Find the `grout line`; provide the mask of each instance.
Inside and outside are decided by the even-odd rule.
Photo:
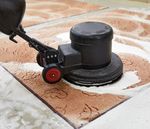
[[[36,24],[32,26],[26,27],[24,28],[28,31],[26,32],[31,32],[31,31],[40,29],[47,26],[51,26],[56,25],[62,23],[68,22],[73,20],[77,20],[79,18],[87,18],[87,16],[91,16],[93,15],[100,14],[110,11],[117,9],[118,9],[118,7],[106,7],[108,6],[104,7],[101,9],[99,9],[91,11],[86,12],[81,14],[73,15],[68,17],[64,17],[52,20],[50,20],[37,24]],[[136,8],[131,7],[131,10],[136,9]],[[124,7],[119,7],[119,8],[123,8]],[[138,8],[137,9],[138,11]]]
[[[32,32],[34,28],[34,30],[40,29],[47,26],[47,25],[50,26],[56,25],[62,23],[68,22],[74,19],[76,19],[89,16],[94,14],[101,13],[105,12],[111,8],[108,7],[103,7],[105,8],[95,10],[93,11],[86,12],[81,14],[69,16],[70,17],[64,17],[52,20],[49,20],[45,22],[39,23],[41,24],[36,24],[32,26],[26,27],[24,28],[29,32],[30,32],[32,28]]]

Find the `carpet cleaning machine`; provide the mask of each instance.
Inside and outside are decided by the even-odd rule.
[[[84,22],[76,25],[72,27],[70,31],[70,35],[71,43],[67,44],[59,45],[57,50],[49,46],[43,44],[37,40],[28,36],[21,25],[21,23],[25,10],[26,5],[25,0],[0,0],[0,31],[5,34],[9,35],[10,40],[16,43],[18,42],[13,38],[18,35],[29,43],[29,46],[37,50],[38,52],[37,59],[37,63],[44,68],[42,74],[44,80],[48,83],[56,83],[63,78],[72,83],[77,84],[83,86],[98,86],[111,83],[119,79],[123,73],[123,64],[119,57],[114,53],[112,53],[112,45],[113,31],[112,27],[104,23],[98,22]]]

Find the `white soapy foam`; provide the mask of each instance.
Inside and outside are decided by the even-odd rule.
[[[144,47],[144,50],[150,54],[150,42],[146,41],[142,41],[140,40],[127,37],[118,35],[114,35],[114,39],[117,38],[121,39],[122,40],[128,40],[135,43],[136,44],[142,47],[143,49]]]
[[[20,65],[19,69],[21,69],[25,71],[31,71],[36,72],[40,72],[44,69],[41,67],[36,63],[24,63]]]
[[[123,90],[130,86],[139,82],[140,82],[140,80],[136,73],[138,72],[135,71],[131,71],[124,73],[124,74],[120,80],[112,84],[109,84],[105,86],[95,87],[96,86],[90,87],[86,87],[82,86],[82,87],[75,85],[69,83],[73,88],[80,89],[80,90],[90,92],[102,94],[108,93],[115,94],[124,94],[121,92],[126,90]]]
[[[56,36],[57,39],[63,41],[60,43],[64,44],[62,43],[70,43],[71,41],[70,42],[70,37],[69,32],[63,32],[65,33],[61,33],[57,35]]]
[[[40,72],[44,69],[36,63],[23,63],[13,62],[9,62],[7,63],[0,63],[2,66],[7,66],[5,67],[9,66],[7,67],[11,66],[16,68],[17,66],[18,70],[20,69],[21,70],[27,71]]]
[[[118,53],[127,53],[139,56],[149,61],[150,63],[150,57],[148,53],[143,50],[142,50],[139,48],[127,45],[118,43],[115,41],[113,41],[112,50],[113,52]]]
[[[137,93],[144,88],[144,86],[140,87],[139,89],[138,87],[136,88],[124,90],[126,88],[129,86],[130,86],[139,82],[140,82],[140,80],[137,75],[136,73],[138,72],[135,71],[131,71],[124,73],[123,77],[117,82],[115,83],[100,87],[93,87],[95,86],[91,87],[87,88],[88,87],[82,87],[71,84],[69,82],[65,82],[68,83],[74,88],[79,89],[83,91],[87,91],[95,93],[99,93],[103,94],[108,93],[122,95],[127,95],[132,96]],[[26,71],[41,72],[43,68],[39,66],[37,66],[39,65],[35,63],[31,63],[17,64],[17,66],[16,63],[14,62],[12,62],[10,63],[15,65],[19,68],[17,69],[20,69]],[[2,63],[5,65],[7,65],[7,63]],[[146,87],[147,87],[146,85],[145,88]]]
[[[111,15],[113,16],[109,16],[109,18],[120,18],[126,20],[133,21],[133,20],[137,22],[142,22],[143,23],[150,24],[149,22],[150,21],[143,18],[145,17],[142,18],[136,15],[129,16],[131,15],[124,16],[118,15],[120,16],[115,16]],[[105,15],[105,14],[104,13],[104,15]]]
[[[139,8],[130,8],[130,10],[125,8],[118,8],[121,9],[128,11],[131,11],[137,13],[135,12],[139,13],[143,13],[147,15],[149,15],[150,13],[150,8],[140,8],[140,11]]]

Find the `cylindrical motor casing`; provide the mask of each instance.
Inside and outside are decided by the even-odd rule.
[[[112,27],[106,24],[98,22],[85,22],[76,25],[73,27],[72,28],[70,32],[71,44],[73,48],[81,53],[82,65],[84,68],[91,69],[95,69],[100,68],[106,66],[111,62],[112,46],[113,31]]]

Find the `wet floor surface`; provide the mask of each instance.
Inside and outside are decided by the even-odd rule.
[[[77,1],[73,1],[74,4],[72,8],[72,3],[65,0],[60,2],[59,0],[51,1],[47,0],[37,3],[38,0],[29,1],[27,12],[23,23],[29,34],[43,42],[45,44],[57,48],[59,44],[70,43],[69,35],[69,31],[72,26],[83,21],[97,21],[104,22],[112,26],[114,30],[113,48],[113,52],[117,53],[121,58],[124,64],[124,75],[118,82],[102,87],[89,87],[91,88],[76,86],[71,84],[63,80],[58,83],[53,85],[47,84],[42,80],[41,72],[42,68],[38,66],[35,59],[37,52],[33,49],[29,48],[27,43],[17,37],[18,44],[11,43],[6,36],[1,36],[0,60],[2,66],[6,68],[19,82],[18,82],[11,76],[11,80],[18,83],[12,83],[8,81],[4,82],[4,77],[10,76],[2,67],[1,70],[1,77],[5,73],[3,78],[0,78],[0,86],[4,87],[3,94],[7,94],[1,97],[1,104],[3,104],[7,107],[10,103],[20,109],[30,122],[24,122],[24,118],[20,120],[19,118],[18,111],[14,112],[14,109],[8,107],[8,113],[2,113],[2,117],[0,119],[0,127],[13,129],[20,128],[20,121],[22,121],[21,126],[28,127],[32,129],[36,128],[40,129],[47,128],[67,128],[77,128],[81,127],[90,128],[96,128],[96,126],[88,124],[97,120],[97,118],[101,121],[101,115],[105,116],[112,108],[119,107],[119,105],[129,99],[133,98],[145,90],[149,89],[150,79],[150,10],[145,3],[138,3],[137,6],[131,6],[133,2],[129,2],[130,8],[120,6],[112,6],[116,1],[107,4],[104,2],[93,1],[88,3],[81,3]],[[18,97],[15,98],[15,94],[12,94],[15,100],[7,102],[6,100],[9,92],[13,92],[18,89],[17,94],[24,92],[28,95],[34,94],[35,96],[27,99],[31,101],[38,101],[38,98],[44,102],[40,102],[40,104],[46,107],[49,111],[43,111],[42,113],[33,108],[28,110],[30,108],[30,104],[26,104],[27,109],[22,109],[23,104],[19,104],[16,102]],[[30,119],[30,116],[23,112],[29,112],[33,118],[39,120],[44,119],[54,119],[54,124],[38,125],[31,126],[32,123]],[[13,122],[8,125],[6,119],[10,119],[8,115],[12,115],[11,120]],[[11,84],[19,87],[19,88],[6,88]],[[56,8],[47,11],[49,5]],[[42,7],[46,10],[42,12],[37,9]],[[43,116],[45,112],[52,117]],[[54,18],[48,17],[53,13]],[[40,112],[42,116],[38,118],[39,112]],[[60,10],[55,10],[61,6]],[[71,13],[71,8],[75,9]],[[62,125],[57,124],[62,121]],[[24,99],[20,101],[27,102]],[[28,93],[25,88],[29,89]],[[35,19],[34,15],[38,16]],[[86,8],[81,9],[82,6]],[[138,9],[140,5],[142,8]],[[67,11],[70,11],[69,15]]]

